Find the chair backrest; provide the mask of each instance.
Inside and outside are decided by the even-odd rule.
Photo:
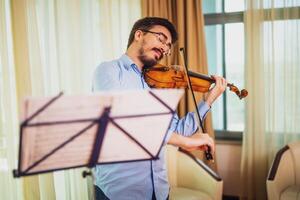
[[[195,158],[191,153],[186,152],[183,150],[178,151],[178,148],[171,145],[167,145],[166,150],[166,156],[168,172],[169,182],[170,186],[176,187],[179,186],[185,186],[189,185],[191,181],[197,181],[196,177],[195,176],[195,172],[191,171],[192,168],[193,170],[193,166],[195,166],[202,169],[201,171],[197,171],[199,177],[200,176],[205,177],[208,173],[210,178],[215,179],[215,181],[222,181],[218,174],[217,174],[207,166],[200,160]],[[202,181],[203,181],[203,178],[198,179]]]
[[[165,153],[165,157],[167,162],[167,164],[169,183],[171,187],[175,187],[178,186],[177,181],[177,154],[178,148],[171,145],[166,145]]]
[[[291,158],[293,162],[293,165],[295,174],[295,184],[299,186],[300,186],[300,141],[296,141],[288,144],[290,150]]]
[[[276,175],[277,183],[277,184],[286,185],[300,185],[300,141],[298,141],[290,143],[278,151],[276,155],[271,168],[269,172],[268,178],[269,182],[274,180]],[[277,176],[278,172],[280,174],[284,173],[284,176]]]

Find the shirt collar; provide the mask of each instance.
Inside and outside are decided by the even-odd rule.
[[[123,64],[125,69],[128,70],[132,67],[131,66],[135,65],[135,63],[125,54],[123,54],[120,59]]]

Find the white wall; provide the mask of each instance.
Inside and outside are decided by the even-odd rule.
[[[241,153],[241,142],[216,141],[216,156],[218,171],[219,175],[220,175],[224,182],[224,186],[223,193],[225,195],[235,196],[239,196],[240,193],[242,188],[242,184],[240,180],[240,175]]]

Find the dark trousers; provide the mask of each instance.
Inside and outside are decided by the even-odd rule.
[[[94,185],[95,191],[95,199],[98,200],[109,200],[109,199],[99,187],[95,186]],[[154,193],[153,191],[152,200],[156,200],[156,198]],[[167,200],[170,198],[168,197],[167,197]]]
[[[95,186],[94,185],[95,191],[95,200],[109,200],[109,199],[103,192],[99,187]]]

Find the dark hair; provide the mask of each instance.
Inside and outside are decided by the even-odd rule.
[[[168,29],[171,34],[172,39],[172,43],[174,43],[177,41],[178,37],[177,31],[176,30],[173,24],[168,20],[164,18],[156,17],[144,17],[146,18],[139,19],[139,20],[135,22],[129,36],[127,47],[127,48],[130,46],[134,39],[134,35],[137,30],[149,30],[156,25],[157,25],[163,26]]]

